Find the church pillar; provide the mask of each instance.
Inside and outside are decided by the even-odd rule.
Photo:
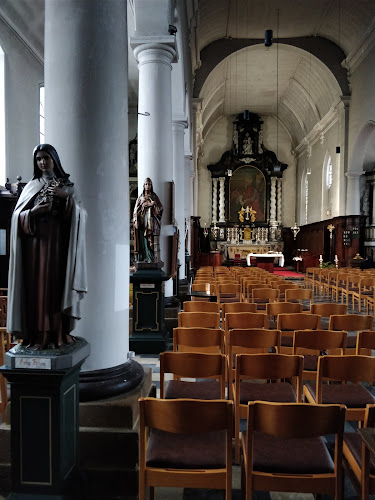
[[[184,242],[185,232],[185,191],[184,187],[185,179],[185,167],[184,144],[184,133],[188,122],[177,120],[173,122],[172,130],[173,132],[173,178],[175,186],[174,204],[175,216],[176,221],[179,231],[179,244],[178,257],[180,265],[179,278],[181,280],[185,278],[185,246]]]
[[[45,123],[46,141],[56,147],[65,170],[69,173],[88,213],[87,230],[88,292],[82,303],[82,317],[74,334],[84,337],[91,343],[91,354],[83,366],[83,371],[100,381],[103,387],[102,398],[111,395],[111,390],[102,379],[106,374],[110,377],[115,371],[123,381],[128,377],[124,374],[133,363],[140,368],[138,364],[127,359],[129,346],[129,220],[128,146],[127,43],[127,4],[125,0],[112,0],[110,9],[100,0],[81,2],[70,0],[46,1],[45,10]],[[117,393],[123,392],[120,386],[116,388]]]
[[[282,221],[282,180],[281,178],[277,178],[277,215],[276,220],[281,223]]]
[[[131,38],[131,45],[138,63],[139,75],[139,86],[138,109],[140,114],[138,118],[138,192],[142,191],[145,177],[150,177],[153,183],[154,190],[160,199],[164,207],[160,239],[160,253],[161,259],[164,263],[164,271],[170,275],[170,258],[168,252],[168,237],[173,235],[173,226],[170,218],[171,210],[171,182],[173,178],[172,143],[171,64],[176,58],[175,36],[145,36]],[[165,283],[165,293],[166,297],[173,295],[173,284],[171,279]]]
[[[217,188],[218,178],[212,178],[212,222],[217,222],[217,208],[218,192]]]
[[[187,235],[187,251],[190,256],[191,250],[191,237],[190,218],[193,213],[192,190],[191,174],[192,170],[192,157],[188,154],[185,158],[185,171],[184,169],[185,177],[185,216]]]
[[[347,178],[347,185],[346,208],[346,215],[360,215],[360,176],[365,173],[362,171],[354,171],[352,172],[348,172],[345,174]]]
[[[270,221],[271,223],[276,221],[276,179],[275,177],[271,177],[271,181],[270,200]]]
[[[219,178],[220,185],[220,189],[219,206],[219,222],[225,222],[225,180],[224,176]]]

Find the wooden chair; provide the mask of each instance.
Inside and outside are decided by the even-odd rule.
[[[283,313],[302,313],[302,305],[298,303],[282,302],[274,302],[266,304],[266,315],[267,313],[269,323],[268,324],[269,328],[276,328],[276,321],[278,314]]]
[[[375,380],[375,357],[354,355],[336,356],[327,355],[329,356],[320,356],[318,362],[318,372],[316,382],[307,382],[304,386],[304,395],[308,402],[312,404],[342,404],[347,405],[346,420],[363,421],[365,416],[366,404],[375,404],[375,398],[360,382]],[[342,384],[328,384],[327,381],[338,381]],[[346,382],[352,382],[350,385]]]
[[[346,304],[330,303],[315,303],[311,304],[310,312],[313,314],[318,314],[324,318],[328,318],[332,315],[345,315],[347,312],[347,308]]]
[[[225,399],[226,371],[225,360],[225,356],[221,354],[215,354],[188,352],[165,352],[160,354],[160,397],[168,399],[186,398],[197,399]],[[169,373],[174,375],[174,379],[169,381],[165,381],[165,373]],[[210,379],[214,378],[219,380],[200,380],[191,381],[181,380],[182,377],[192,379]]]
[[[179,327],[173,329],[173,351],[186,352],[217,353],[224,353],[224,331],[219,329],[205,328],[185,328]]]
[[[212,302],[198,302],[185,301],[183,304],[183,312],[211,312],[218,313],[220,312],[220,308],[218,303]]]
[[[248,287],[248,285],[262,285],[263,281],[259,279],[250,278],[246,278],[242,280],[241,285],[242,286],[241,299],[242,302],[251,302],[251,296],[252,295],[248,296],[249,291],[252,292],[253,287]]]
[[[268,288],[272,290],[271,285],[267,284],[262,281],[262,282],[258,283],[250,282],[246,283],[246,288],[243,294],[242,295],[242,301],[252,302],[253,291],[256,289],[261,289]]]
[[[233,397],[235,416],[235,462],[239,463],[240,453],[239,446],[240,420],[247,418],[248,402],[257,400],[261,401],[284,402],[302,402],[302,378],[303,356],[298,356],[275,354],[238,354],[236,358],[234,382],[231,393]],[[292,383],[283,380],[286,379],[290,379]],[[260,379],[267,383],[259,383]],[[251,380],[257,381],[252,383]]]
[[[217,288],[218,301],[219,303],[232,302],[241,302],[241,285],[236,282],[233,283],[219,284]]]
[[[308,289],[314,289],[314,281],[313,283],[314,270],[317,269],[313,267],[309,267],[307,268],[306,268],[304,280],[304,287]]]
[[[201,292],[206,292],[206,284],[210,282],[210,294],[215,294],[216,292],[216,286],[214,282],[211,282],[205,281],[203,282],[197,282],[192,284],[192,292],[198,291]],[[207,294],[207,297],[192,297],[192,302],[209,302],[210,298]]]
[[[310,405],[295,403],[250,402],[247,427],[241,438],[243,454],[242,477],[243,483],[241,488],[247,500],[252,499],[252,490],[263,491],[324,493],[332,495],[338,500],[342,500],[342,445],[345,415],[345,407],[341,405]],[[335,434],[335,447],[333,461],[321,436]]]
[[[278,289],[268,288],[254,288],[252,295],[252,303],[256,303],[259,311],[261,309],[266,310],[266,304],[273,302],[278,302],[280,293]]]
[[[225,339],[230,329],[239,329],[262,328],[268,328],[268,323],[267,314],[259,312],[254,313],[248,312],[241,312],[239,313],[226,313],[224,319]],[[226,339],[225,342],[226,345]]]
[[[303,379],[306,380],[316,380],[317,374],[317,369],[318,357],[330,350],[339,350],[339,354],[345,355],[347,335],[347,332],[343,331],[315,330],[298,330],[294,332],[293,343],[293,349],[292,353],[295,355],[299,354],[304,356]]]
[[[288,302],[298,302],[302,304],[303,306],[303,310],[310,310],[312,302],[313,302],[313,291],[308,289],[304,289],[298,288],[296,289],[289,289],[285,290],[285,301]],[[304,304],[304,301],[309,301],[309,302],[308,306]]]
[[[220,314],[212,312],[179,312],[178,315],[178,327],[186,327],[215,328],[220,328]]]
[[[375,492],[375,472],[372,460],[373,456],[368,448],[363,441],[360,435],[356,432],[345,432],[343,439],[343,449],[344,465],[350,479],[357,493],[358,497],[362,500],[368,500],[370,493],[372,496]],[[375,405],[367,405],[365,413],[364,423],[363,428],[372,430],[375,424]]]
[[[355,273],[349,273],[347,277],[347,286],[342,291],[342,295],[343,299],[349,308],[350,302],[350,298],[351,296],[353,301],[353,293],[357,293],[359,292],[361,277],[359,274]],[[354,310],[354,305],[352,301],[352,306]]]
[[[257,312],[257,305],[255,304],[244,302],[235,302],[231,303],[223,303],[222,306],[222,318],[224,319],[226,314],[228,313],[249,312],[253,312],[253,313]]]
[[[277,329],[282,332],[281,353],[286,354],[291,354],[292,351],[294,331],[306,329],[312,330],[316,330],[320,329],[320,315],[308,313],[282,313],[277,316]]]
[[[339,273],[337,273],[334,280],[331,284],[331,297],[333,301],[338,302],[344,303],[344,295],[343,291],[347,289],[347,284],[348,272],[341,269]]]
[[[359,331],[357,335],[356,351],[356,355],[367,355],[371,356],[374,349],[375,351],[375,331],[371,331],[365,330],[367,331]]]
[[[203,400],[183,399],[172,400],[149,398],[140,398],[139,403],[139,500],[146,500],[146,488],[150,487],[150,497],[154,499],[154,487],[158,486],[221,489],[225,490],[227,500],[231,500],[232,488],[232,433],[233,405],[232,401],[218,400],[207,401]]]
[[[235,359],[237,354],[278,353],[280,352],[280,342],[281,336],[279,330],[268,330],[261,328],[251,328],[249,329],[234,329],[230,330],[227,339],[226,349],[227,363],[227,374],[229,399],[233,398],[232,389],[233,389],[232,384],[234,380],[235,372]]]
[[[352,349],[356,348],[356,339],[357,335],[350,335],[349,332],[357,332],[360,330],[373,330],[373,316],[369,315],[351,314],[347,314],[345,315],[331,315],[328,328],[330,330],[346,330],[348,333],[347,344],[347,348]]]
[[[358,305],[357,309],[360,314],[362,310],[362,302],[364,308],[365,306],[368,315],[368,310],[367,299],[370,298],[370,302],[374,295],[375,289],[375,281],[374,277],[370,276],[368,277],[362,277],[359,284],[359,289],[357,293],[354,289],[351,293],[353,308],[354,311],[356,308],[356,304]]]
[[[285,291],[289,289],[297,289],[301,287],[291,283],[277,283],[276,287],[277,287],[280,293],[280,299],[278,300],[285,300]]]

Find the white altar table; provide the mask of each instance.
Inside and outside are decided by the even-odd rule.
[[[280,267],[284,267],[284,255],[280,253],[267,253],[263,254],[257,253],[249,253],[246,258],[248,267],[249,266],[251,266],[251,257],[255,258],[270,259],[270,262],[274,263],[274,259],[278,258],[278,264]]]

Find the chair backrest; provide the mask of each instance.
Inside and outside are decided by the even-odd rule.
[[[373,326],[373,316],[369,315],[353,314],[347,314],[343,315],[331,315],[328,330],[342,330],[351,331],[368,330],[372,330]]]
[[[312,314],[318,314],[323,317],[329,317],[332,315],[345,315],[347,312],[347,304],[331,303],[313,303],[310,310]]]
[[[165,374],[168,373],[175,375],[173,376],[197,379],[208,378],[218,378],[221,383],[221,397],[225,399],[225,355],[221,354],[188,352],[164,352],[160,354],[160,397],[164,399],[164,388]]]
[[[178,315],[178,327],[190,327],[213,328],[219,328],[220,324],[220,314],[212,312],[180,312]]]
[[[317,389],[317,402],[319,399],[321,388],[321,384],[324,379],[329,380],[359,382],[371,382],[375,380],[375,357],[359,355],[347,355],[343,356],[331,355],[320,356],[318,362]]]
[[[247,329],[252,328],[267,328],[268,324],[268,319],[267,314],[263,313],[240,312],[238,313],[225,313],[225,330],[227,333],[230,329],[237,328],[235,329],[243,328]]]
[[[286,289],[285,292],[285,301],[292,300],[311,300],[312,302],[313,296],[313,291],[310,289],[306,289],[296,288],[294,289]]]
[[[291,289],[299,289],[300,287],[294,284],[288,283],[277,283],[277,287],[282,294],[285,293],[286,290]]]
[[[280,349],[281,336],[280,331],[276,330],[254,329],[234,329],[229,331],[227,344],[228,354],[228,358],[231,359],[234,355],[239,354],[268,353],[270,348],[274,348],[278,353]]]
[[[293,347],[293,354],[304,354],[308,351],[317,351],[318,354],[330,349],[341,349],[341,354],[345,355],[347,336],[347,331],[315,330],[297,330],[294,332]]]
[[[230,303],[223,303],[221,307],[222,307],[223,318],[228,313],[249,312],[253,312],[253,313],[257,312],[257,305],[252,303],[240,302],[234,302]]]
[[[356,354],[358,355],[362,354],[362,349],[371,350],[375,350],[375,331],[371,330],[371,331],[366,330],[368,331],[359,331],[357,337],[356,350]]]
[[[183,311],[186,312],[214,312],[219,313],[220,311],[219,304],[214,302],[197,302],[185,301],[183,304]]]
[[[261,402],[249,402],[248,431],[247,433],[249,440],[256,430],[275,437],[288,438],[303,438],[316,437],[331,434],[339,434],[339,442],[342,442],[345,419],[345,405],[308,405],[304,403],[283,403]]]
[[[187,328],[179,327],[173,329],[173,351],[190,352],[217,353],[224,352],[224,331],[219,329],[203,328]]]
[[[267,300],[275,302],[279,300],[280,293],[278,289],[268,288],[254,288],[252,292],[252,302],[256,302],[262,300]]]
[[[296,382],[296,389],[297,401],[302,401],[302,383],[303,361],[303,356],[279,354],[267,354],[239,354],[236,356],[235,375],[235,391],[239,395],[240,387],[240,381],[243,379],[261,379],[265,380],[292,379]]]
[[[203,283],[193,284],[192,285],[192,291],[201,291],[205,292],[206,290],[206,283],[209,283],[207,282],[201,282]],[[210,292],[211,294],[215,294],[216,286],[215,284],[211,282],[210,285]]]
[[[302,304],[298,303],[278,302],[272,302],[274,303],[270,303],[266,304],[266,312],[268,316],[276,316],[281,313],[301,313],[302,311]]]
[[[282,330],[292,330],[313,329],[315,330],[320,328],[320,321],[321,317],[317,314],[305,313],[282,313],[277,316],[277,329]]]

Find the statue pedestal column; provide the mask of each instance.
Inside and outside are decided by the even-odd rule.
[[[137,272],[133,274],[130,278],[131,283],[133,283],[133,331],[129,341],[129,348],[137,353],[159,353],[165,351],[166,347],[167,331],[165,330],[164,311],[164,301],[163,282],[168,280],[169,276],[161,270],[163,263],[144,263],[140,262],[137,266]]]
[[[0,368],[0,372],[11,383],[11,428],[12,492],[8,498],[12,500],[47,499],[61,500],[69,497],[77,487],[73,480],[78,464],[79,400],[79,372],[82,364],[90,352],[89,344],[82,338],[77,338],[74,344],[65,348],[36,351],[18,345],[6,353],[6,365]]]

